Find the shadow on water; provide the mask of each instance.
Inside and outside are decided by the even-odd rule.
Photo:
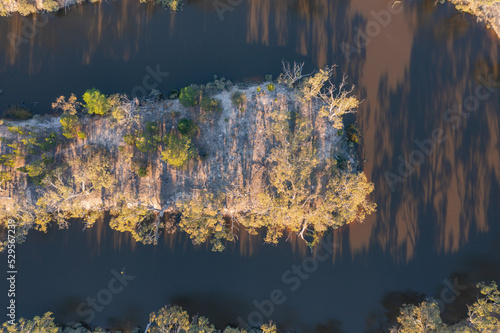
[[[499,280],[500,230],[496,217],[500,215],[499,97],[498,42],[493,35],[467,15],[459,14],[449,5],[436,5],[432,0],[405,2],[404,7],[379,22],[381,11],[394,9],[388,1],[268,0],[249,0],[220,16],[206,1],[187,1],[183,13],[176,14],[133,0],[73,7],[67,16],[53,15],[15,51],[7,37],[10,32],[22,37],[24,28],[42,16],[2,18],[0,24],[0,110],[12,104],[41,102],[36,111],[46,114],[56,95],[81,94],[93,85],[107,93],[128,92],[141,85],[149,65],[171,73],[156,87],[164,92],[192,83],[210,81],[215,73],[233,80],[257,79],[279,73],[281,59],[306,61],[307,72],[327,64],[339,64],[339,74],[346,71],[363,101],[356,117],[364,138],[360,149],[366,174],[375,184],[374,199],[379,211],[364,221],[334,232],[336,242],[341,243],[334,256],[303,280],[295,292],[282,276],[309,255],[304,245],[295,241],[274,246],[262,245],[262,239],[242,233],[238,242],[222,254],[213,254],[208,248],[194,247],[185,235],[167,235],[157,247],[135,244],[128,235],[116,233],[101,222],[83,234],[76,223],[70,230],[29,235],[27,243],[18,247],[20,261],[19,292],[19,314],[30,317],[51,310],[64,322],[82,320],[75,310],[88,297],[93,297],[112,279],[112,270],[125,268],[135,279],[100,312],[96,313],[92,324],[120,327],[144,326],[148,314],[166,304],[177,301],[193,313],[206,315],[220,326],[237,323],[238,316],[245,318],[256,309],[252,302],[266,300],[273,289],[284,290],[287,300],[268,317],[291,331],[346,332],[376,331],[394,321],[400,303],[420,300],[423,294],[439,296],[444,281],[456,276],[468,287],[452,304],[447,304],[442,318],[450,322],[460,317],[474,293],[472,286],[480,280]],[[488,97],[480,100],[475,111],[457,111],[454,105],[468,106],[482,84],[481,93],[489,92]],[[426,147],[436,130],[445,135],[441,141]],[[415,165],[410,172],[404,161],[413,160]],[[495,82],[484,85],[479,77],[488,78]]]

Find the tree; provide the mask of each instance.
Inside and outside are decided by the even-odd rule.
[[[403,305],[400,316],[397,318],[398,326],[391,328],[390,333],[444,333],[448,332],[453,333],[492,333],[500,331],[500,292],[495,282],[488,284],[482,282],[476,285],[483,297],[479,298],[475,303],[469,306],[469,316],[455,324],[447,325],[441,321],[438,303],[432,299],[425,301],[418,305]]]
[[[490,284],[480,283],[476,285],[480,289],[480,293],[485,296],[476,301],[473,305],[469,307],[469,314],[468,321],[473,328],[479,332],[492,332],[500,330],[500,292],[495,282]]]
[[[189,85],[188,87],[182,88],[180,92],[179,100],[181,104],[185,107],[194,107],[198,103],[199,95],[200,97],[200,92]]]
[[[405,305],[401,310],[401,315],[397,318],[400,327],[391,329],[391,333],[441,333],[448,332],[447,327],[441,320],[438,302],[431,300],[422,303],[418,306],[414,305]]]
[[[191,200],[181,204],[180,211],[182,215],[179,227],[185,232],[189,234],[194,244],[198,245],[204,243],[210,238],[213,245],[212,251],[223,251],[225,247],[221,242],[226,241],[235,241],[234,226],[227,226],[224,220],[223,208],[225,205],[225,195],[221,194],[217,196],[204,192],[199,196]]]
[[[150,322],[149,333],[188,333],[192,332],[203,333],[212,333],[216,331],[214,326],[210,324],[207,318],[195,316],[191,318],[188,313],[178,306],[167,306],[156,312],[150,314]]]
[[[83,99],[85,103],[85,107],[91,115],[92,114],[105,115],[109,111],[110,105],[109,105],[107,97],[95,88],[91,89],[86,91],[83,96]]]
[[[59,332],[59,329],[54,322],[54,319],[51,312],[47,312],[41,317],[37,316],[32,319],[34,320],[26,320],[23,318],[19,319],[18,323],[12,325],[7,322],[3,323],[0,333],[55,333]]]
[[[78,102],[76,96],[72,93],[67,102],[64,96],[60,96],[52,106],[53,110],[61,110],[63,113],[60,118],[60,122],[62,126],[63,130],[63,135],[68,138],[73,138],[77,136],[77,130],[79,126],[79,122],[77,114],[80,107],[81,107],[81,103]]]
[[[184,166],[189,160],[195,156],[196,152],[195,148],[192,146],[191,139],[185,136],[182,136],[174,132],[171,132],[166,136],[165,141],[167,147],[165,149],[161,154],[161,159],[166,162],[175,167],[180,168]]]

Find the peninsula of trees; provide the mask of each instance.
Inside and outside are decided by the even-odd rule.
[[[375,204],[367,199],[373,188],[358,165],[354,146],[359,140],[356,128],[352,126],[345,127],[341,116],[355,111],[359,102],[352,94],[345,75],[333,85],[334,69],[326,67],[313,75],[302,75],[302,64],[287,65],[277,82],[268,81],[260,85],[236,86],[223,79],[204,85],[190,85],[162,100],[156,90],[141,100],[118,94],[107,96],[96,89],[89,89],[81,102],[74,96],[58,98],[53,107],[63,113],[59,117],[7,123],[0,126],[0,197],[0,220],[5,227],[15,228],[17,241],[22,242],[30,228],[45,232],[51,224],[66,228],[70,219],[79,218],[89,227],[109,213],[111,229],[131,233],[135,241],[155,245],[162,231],[171,232],[177,229],[188,233],[195,244],[210,242],[214,251],[223,251],[225,242],[236,241],[240,227],[251,233],[266,229],[265,242],[276,243],[285,234],[294,233],[313,247],[324,232],[362,219],[375,210]]]

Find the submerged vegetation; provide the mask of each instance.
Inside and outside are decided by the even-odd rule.
[[[397,319],[398,324],[390,329],[389,333],[467,333],[498,332],[500,328],[500,293],[495,282],[488,284],[480,282],[477,286],[481,294],[477,301],[468,306],[468,315],[459,322],[451,324],[444,324],[441,318],[439,306],[435,300],[430,299],[416,305],[405,305],[400,309],[400,313]],[[186,333],[190,332],[221,333],[274,333],[281,332],[274,323],[265,324],[257,328],[236,328],[228,326],[224,330],[218,329],[206,318],[201,316],[191,316],[179,306],[167,306],[150,314],[146,331],[150,333]],[[36,317],[31,320],[21,318],[16,322],[5,322],[0,329],[0,333],[17,333],[40,332],[63,333],[86,333],[111,332],[99,327],[90,329],[78,324],[71,327],[58,326],[55,322],[51,312],[47,312],[41,317]],[[137,333],[144,332],[143,328],[137,327],[133,332]]]
[[[110,226],[114,229],[130,233],[136,241],[155,245],[162,231],[179,229],[189,234],[196,245],[210,241],[214,251],[223,251],[225,243],[235,241],[241,228],[252,234],[266,230],[265,242],[276,244],[284,234],[294,233],[313,247],[326,231],[363,219],[376,209],[367,197],[373,190],[373,184],[369,182],[357,163],[354,144],[358,142],[358,132],[353,126],[344,131],[342,116],[355,110],[359,102],[346,89],[346,76],[338,87],[332,84],[333,68],[326,68],[311,76],[288,72],[286,68],[281,83],[273,84],[271,89],[257,91],[254,87],[237,87],[222,78],[206,85],[192,85],[181,90],[179,100],[160,100],[157,92],[141,101],[129,99],[123,95],[106,96],[94,88],[83,94],[83,104],[74,96],[58,98],[53,107],[61,112],[60,121],[37,126],[0,126],[2,137],[0,161],[2,176],[2,203],[0,207],[1,221],[5,226],[10,218],[16,222],[18,242],[22,242],[29,229],[45,231],[54,223],[65,229],[70,218],[80,218],[89,228],[107,212],[111,214]]]

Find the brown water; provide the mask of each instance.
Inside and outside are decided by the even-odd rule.
[[[446,304],[444,315],[450,321],[466,311],[463,303],[474,297],[473,282],[500,278],[500,191],[499,108],[498,41],[490,31],[448,5],[435,5],[433,1],[407,1],[400,5],[379,1],[321,1],[249,0],[224,13],[221,20],[211,1],[187,1],[182,13],[173,14],[160,8],[128,0],[74,7],[65,15],[39,17],[0,19],[0,110],[10,104],[37,103],[36,112],[49,113],[49,105],[58,95],[81,94],[93,85],[106,93],[140,91],[149,67],[170,73],[156,87],[165,93],[194,82],[208,82],[216,74],[232,80],[257,80],[280,71],[281,59],[305,61],[307,72],[327,64],[339,64],[338,73],[346,72],[363,101],[357,115],[364,141],[360,148],[366,174],[375,184],[374,198],[379,210],[362,224],[356,224],[334,233],[337,250],[292,292],[281,276],[309,255],[303,246],[283,242],[277,247],[261,245],[262,239],[246,239],[222,255],[193,247],[188,240],[174,238],[155,248],[138,245],[104,227],[82,233],[78,224],[68,231],[53,231],[46,235],[32,234],[24,245],[18,247],[19,264],[18,287],[19,315],[32,316],[52,309],[61,321],[78,321],[77,306],[88,297],[94,297],[112,279],[112,268],[137,276],[90,323],[121,327],[147,324],[147,314],[168,303],[177,303],[194,313],[206,314],[219,325],[238,322],[256,310],[252,302],[266,300],[273,289],[285,290],[286,302],[277,306],[270,317],[288,330],[308,331],[331,332],[340,326],[344,332],[363,332],[368,322],[381,321],[380,315],[406,291],[412,290],[439,298],[454,273],[466,287],[453,302]],[[17,50],[8,38],[9,32],[25,38]],[[412,159],[417,166],[405,175],[404,161]],[[366,45],[355,42],[358,31],[366,32]],[[25,33],[36,18],[36,33]],[[387,9],[389,16],[373,15]],[[347,58],[345,44],[353,46]],[[462,114],[454,106],[464,104]]]

